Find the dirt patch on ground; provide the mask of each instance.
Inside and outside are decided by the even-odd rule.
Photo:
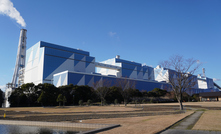
[[[198,130],[210,130],[221,131],[221,110],[208,110],[210,111],[205,111],[198,121],[194,126],[193,129]]]

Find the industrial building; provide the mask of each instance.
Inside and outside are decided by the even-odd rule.
[[[105,80],[110,81],[113,86],[118,79],[127,79],[132,82],[136,82],[135,87],[140,90],[147,90],[149,91],[157,87],[161,88],[168,83],[163,82],[158,82],[154,80],[154,68],[147,66],[143,66],[139,63],[137,63],[121,59],[120,60],[120,56],[116,56],[116,58],[110,59],[106,61],[98,63],[99,62],[95,62],[95,57],[90,56],[89,52],[57,45],[41,41],[36,44],[27,50],[26,55],[26,65],[25,72],[24,83],[28,83],[33,82],[34,84],[45,83],[51,83],[58,87],[64,85],[72,84],[77,85],[84,85],[93,86],[94,83]]]
[[[155,88],[159,88],[164,89],[169,87],[168,81],[165,81],[165,77],[169,75],[173,70],[162,68],[159,65],[155,68],[131,61],[121,59],[119,55],[114,58],[101,62],[96,62],[94,57],[90,56],[89,52],[77,49],[62,46],[41,41],[38,42],[26,51],[26,63],[24,79],[24,83],[28,83],[33,82],[34,84],[45,83],[49,83],[53,84],[58,87],[64,85],[74,84],[75,85],[83,85],[94,86],[93,84],[100,81],[110,81],[112,86],[120,79],[126,79],[131,82],[135,82],[135,88],[141,90],[149,91]],[[214,83],[212,79],[205,77],[205,73],[203,76],[192,76],[196,84],[193,85],[192,89],[190,94],[203,92],[207,91],[218,91],[218,89],[214,87]]]
[[[194,94],[204,92],[217,92],[221,89],[213,80],[213,79],[206,77],[205,73],[205,69],[203,67],[203,73],[202,77],[199,73],[199,75],[190,75],[192,76],[188,78],[191,79],[191,83],[188,84],[192,84],[191,89],[192,90],[187,90],[187,93],[191,95]],[[164,82],[169,83],[169,77],[176,77],[174,74],[177,74],[176,71],[170,69],[164,68],[162,68],[159,64],[154,70],[155,80],[159,82],[166,81]],[[176,80],[176,78],[172,78],[175,80]],[[187,73],[186,75],[188,75]]]
[[[133,83],[135,88],[141,91],[150,91],[155,88],[167,89],[170,88],[170,84],[165,79],[175,70],[166,69],[159,66],[155,68],[131,61],[121,59],[119,55],[114,58],[101,62],[96,62],[95,57],[91,56],[89,52],[78,49],[70,48],[58,45],[40,41],[31,47],[26,51],[26,29],[21,29],[18,47],[17,57],[15,67],[12,83],[8,83],[5,95],[5,107],[9,106],[8,100],[7,100],[11,93],[15,88],[20,86],[25,83],[29,83],[33,82],[34,84],[45,83],[49,83],[53,84],[58,87],[64,85],[74,84],[75,85],[83,85],[94,86],[94,83],[105,81],[110,81],[110,86],[114,86],[118,81],[122,80],[126,80],[128,84]],[[196,83],[188,93],[191,94],[203,92],[219,91],[221,88],[209,78],[205,76],[205,69],[203,72],[203,76],[192,76]]]

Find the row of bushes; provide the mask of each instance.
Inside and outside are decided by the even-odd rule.
[[[138,103],[153,102],[165,102],[176,101],[175,96],[174,98],[173,92],[167,92],[166,90],[162,90],[158,88],[156,88],[149,92],[145,91],[140,92],[139,90],[130,88],[122,90],[124,89],[115,86],[109,87],[104,88],[100,87],[96,89],[88,86],[80,86],[71,84],[69,85],[58,87],[58,88],[51,84],[46,83],[42,84],[35,85],[32,83],[28,83],[21,86],[21,87],[17,88],[13,91],[8,99],[11,107],[15,107],[38,106],[53,106],[62,105],[81,105],[85,104],[90,105],[93,103],[100,102],[101,105],[106,104],[115,104],[124,102],[125,103],[134,102]],[[166,96],[167,99],[161,99],[162,96]],[[105,96],[101,94],[105,91]],[[188,99],[191,97],[186,95]],[[185,101],[185,95],[184,98]]]

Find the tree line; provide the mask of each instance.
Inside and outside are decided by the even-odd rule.
[[[149,92],[145,91],[140,91],[137,89],[132,88],[132,86],[125,87],[123,86],[115,86],[107,87],[103,82],[103,86],[99,85],[92,87],[85,85],[80,86],[72,84],[58,87],[56,87],[52,84],[47,83],[41,84],[36,85],[32,83],[28,83],[21,86],[17,88],[13,91],[8,99],[11,107],[24,107],[45,106],[78,105],[82,105],[86,103],[87,105],[94,104],[100,105],[124,103],[125,105],[132,102],[136,103],[153,102],[160,102],[159,98],[163,96],[168,96],[170,101],[176,101],[176,99],[172,92],[168,92],[168,91],[156,88]]]

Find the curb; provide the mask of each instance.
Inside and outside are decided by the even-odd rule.
[[[96,129],[83,132],[77,133],[78,134],[92,134],[104,131],[117,127],[120,127],[122,125],[118,124],[116,125],[112,125],[105,127]]]

